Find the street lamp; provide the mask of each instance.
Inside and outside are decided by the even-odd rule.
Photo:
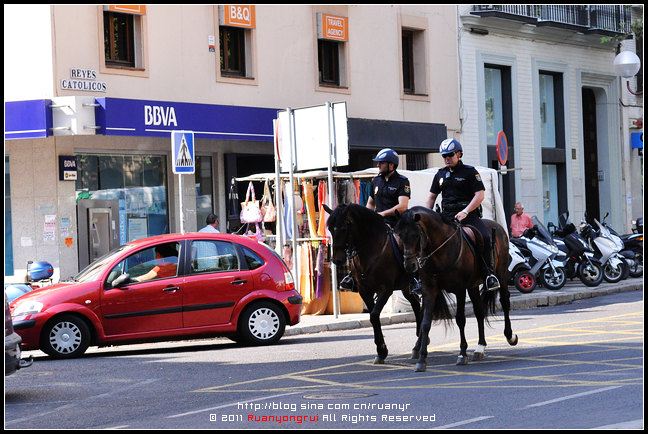
[[[641,66],[641,62],[638,56],[634,53],[630,51],[623,51],[617,55],[614,60],[614,68],[617,75],[626,78],[627,88],[630,93],[636,96],[642,94],[643,92],[637,92],[631,91],[629,79],[633,77],[638,73]]]

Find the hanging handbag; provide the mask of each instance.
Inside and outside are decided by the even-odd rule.
[[[272,222],[276,221],[276,209],[272,202],[272,198],[267,179],[264,185],[264,192],[263,196],[261,200],[261,211],[263,215],[263,222]]]
[[[241,208],[240,219],[242,223],[257,223],[263,221],[263,216],[261,212],[259,202],[255,197],[255,193],[253,185],[251,181],[250,181],[247,189],[245,201],[241,203]]]

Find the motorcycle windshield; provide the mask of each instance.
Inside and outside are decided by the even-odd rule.
[[[599,234],[604,237],[609,238],[610,238],[610,232],[607,227],[603,225],[596,219],[594,219],[594,223],[595,222],[599,229]]]
[[[546,243],[550,245],[556,245],[552,237],[546,227],[538,220],[536,216],[532,216],[532,223],[536,226],[537,230],[537,235],[539,239]]]
[[[565,212],[559,216],[559,224],[561,229],[564,229],[567,225],[569,221],[569,212]]]

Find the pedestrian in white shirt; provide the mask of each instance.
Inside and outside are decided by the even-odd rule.
[[[219,220],[217,215],[212,213],[211,213],[207,216],[206,221],[206,226],[199,230],[199,232],[217,233],[221,233],[220,232],[217,228],[219,225]]]

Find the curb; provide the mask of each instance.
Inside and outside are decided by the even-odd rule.
[[[566,304],[570,304],[574,301],[625,292],[643,290],[643,281],[635,283],[628,283],[610,287],[582,288],[571,290],[567,293],[563,292],[535,294],[527,294],[516,297],[511,297],[511,311],[553,306]],[[331,322],[315,325],[293,326],[285,330],[284,336],[291,336],[318,333],[328,331],[337,331],[371,327],[370,320],[367,313],[367,319],[356,319],[339,320],[331,319]],[[395,313],[380,317],[381,325],[386,325],[415,322],[414,312]],[[471,303],[466,303],[466,316],[472,316],[474,312]],[[501,305],[498,299],[496,306],[496,311],[501,313]],[[454,311],[455,307],[453,303],[450,310]]]

